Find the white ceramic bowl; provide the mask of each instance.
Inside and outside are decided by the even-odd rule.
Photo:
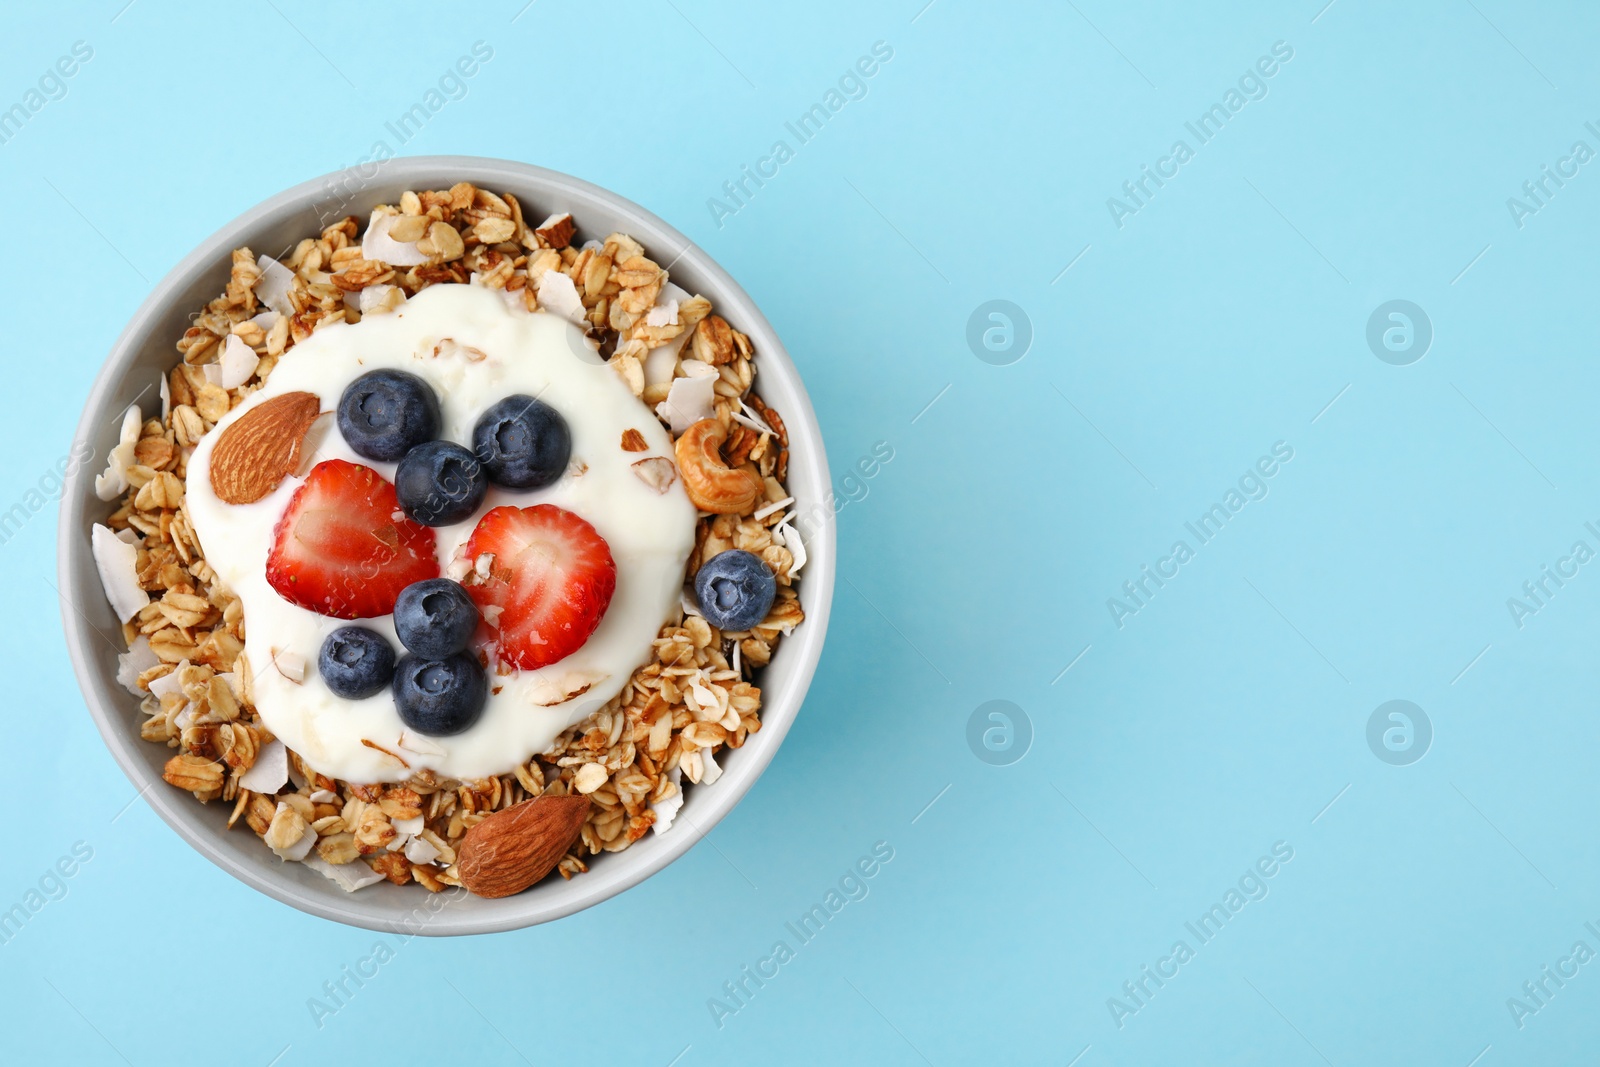
[[[798,373],[768,322],[743,290],[707,254],[650,212],[612,193],[567,175],[520,163],[471,157],[439,156],[393,159],[372,167],[370,176],[354,169],[306,182],[253,207],[212,235],[156,286],[114,345],[87,401],[76,439],[93,447],[95,460],[68,477],[63,496],[58,551],[67,645],[88,707],[108,747],[132,783],[170,827],[207,858],[245,883],[303,911],[348,924],[381,930],[450,935],[511,930],[570,915],[635,885],[685,853],[741,799],[772,759],[801,705],[823,647],[834,583],[835,549],[829,475],[819,427]],[[763,691],[762,729],[724,759],[725,774],[712,786],[691,787],[678,820],[667,834],[650,834],[623,852],[595,857],[588,873],[566,880],[552,876],[520,895],[491,901],[456,892],[444,905],[418,886],[376,885],[349,895],[313,869],[279,861],[249,830],[224,828],[230,805],[200,802],[160,780],[171,749],[140,740],[137,700],[116,682],[120,629],[102,591],[90,548],[90,528],[114,509],[94,496],[93,480],[116,438],[120,413],[140,396],[147,418],[155,407],[155,383],[176,361],[174,345],[193,313],[222,291],[229,277],[230,251],[242,245],[274,256],[346,213],[364,220],[376,204],[397,202],[402,191],[443,188],[462,180],[517,196],[533,219],[553,211],[571,211],[583,239],[620,231],[634,236],[683,288],[709,296],[716,311],[750,336],[758,353],[758,389],[787,422],[791,451],[788,484],[798,513],[819,520],[806,542],[809,558],[798,588],[807,619],[779,648],[759,680]]]

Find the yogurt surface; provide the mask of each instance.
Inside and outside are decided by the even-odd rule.
[[[686,561],[694,543],[696,512],[676,479],[664,494],[641,479],[632,464],[649,457],[673,457],[671,436],[610,367],[597,362],[580,330],[556,314],[513,311],[496,291],[464,283],[429,286],[392,313],[367,315],[359,323],[327,326],[285,352],[261,389],[227,415],[198,445],[188,464],[186,503],[206,559],[242,604],[255,705],[266,726],[318,772],[357,783],[404,780],[424,768],[444,777],[471,779],[507,772],[615,696],[637,667],[648,661],[656,633],[680,602]],[[576,653],[541,670],[488,675],[490,694],[480,721],[461,735],[427,738],[403,727],[389,691],[355,701],[333,695],[316,673],[317,654],[327,633],[353,622],[324,617],[284,600],[267,583],[265,569],[275,527],[302,479],[291,474],[269,496],[248,505],[227,505],[212,491],[208,465],[214,444],[234,419],[270,397],[293,391],[311,392],[332,413],[347,385],[363,373],[384,367],[410,371],[432,385],[441,403],[441,438],[471,447],[472,428],[485,409],[510,394],[534,395],[560,412],[572,432],[572,465],[556,483],[535,491],[513,491],[491,486],[482,505],[468,521],[435,529],[442,575],[488,508],[552,503],[585,518],[607,540],[618,571],[615,594],[598,629]],[[315,463],[336,458],[367,465],[392,482],[396,464],[367,460],[348,447],[329,414],[306,442]],[[273,666],[274,655],[304,660],[306,677],[298,684]],[[354,621],[384,635],[401,655],[391,616]],[[619,442],[629,428],[644,436],[647,452],[625,452]]]

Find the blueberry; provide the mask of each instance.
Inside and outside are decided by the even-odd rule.
[[[695,592],[701,610],[708,622],[724,631],[745,631],[759,624],[767,615],[775,598],[776,582],[774,574],[764,561],[748,551],[729,550],[720,553],[702,565],[695,577]]]
[[[410,652],[426,659],[443,659],[465,650],[479,622],[479,609],[462,586],[446,577],[416,582],[405,588],[398,596],[393,615],[397,636]]]
[[[440,411],[437,398],[431,387],[416,375],[404,371],[385,369],[364,373],[348,386],[341,396],[337,410],[337,424],[342,435],[353,450],[367,459],[386,461],[399,460],[414,446],[437,436],[440,424]]]
[[[402,656],[394,672],[393,693],[400,719],[408,727],[426,735],[443,736],[462,733],[474,725],[482,713],[487,698],[487,681],[479,662],[468,653],[458,653],[445,659],[428,659],[412,654]]]
[[[516,489],[532,489],[548,485],[560,477],[567,467],[571,450],[571,435],[566,421],[555,409],[532,397],[516,394],[497,402],[480,417],[473,431],[473,449],[486,468],[491,481],[500,486]]]
[[[488,488],[487,472],[472,451],[452,442],[432,439],[410,449],[399,463],[395,478],[395,487],[399,503],[407,517],[425,526],[444,526],[467,519],[478,509]]]
[[[396,659],[393,649],[384,637],[372,630],[358,626],[346,626],[333,631],[322,644],[318,658],[318,669],[327,687],[338,696],[350,699],[360,699],[373,695],[388,685],[394,672]]]

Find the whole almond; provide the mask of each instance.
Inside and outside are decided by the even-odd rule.
[[[592,806],[587,795],[533,797],[496,813],[470,828],[457,851],[457,869],[461,885],[480,897],[497,898],[519,893],[547,875],[558,863],[578,836]]]
[[[251,409],[224,430],[211,454],[210,481],[217,496],[229,504],[248,504],[260,499],[275,489],[286,475],[296,468],[303,439],[320,412],[320,398],[308,392],[290,392],[271,398]]]

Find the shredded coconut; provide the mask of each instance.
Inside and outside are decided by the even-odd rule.
[[[398,242],[389,236],[389,231],[403,216],[385,213],[375,209],[372,214],[361,247],[363,258],[370,261],[379,261],[395,266],[414,266],[426,264],[429,257],[418,249],[416,242]]]

